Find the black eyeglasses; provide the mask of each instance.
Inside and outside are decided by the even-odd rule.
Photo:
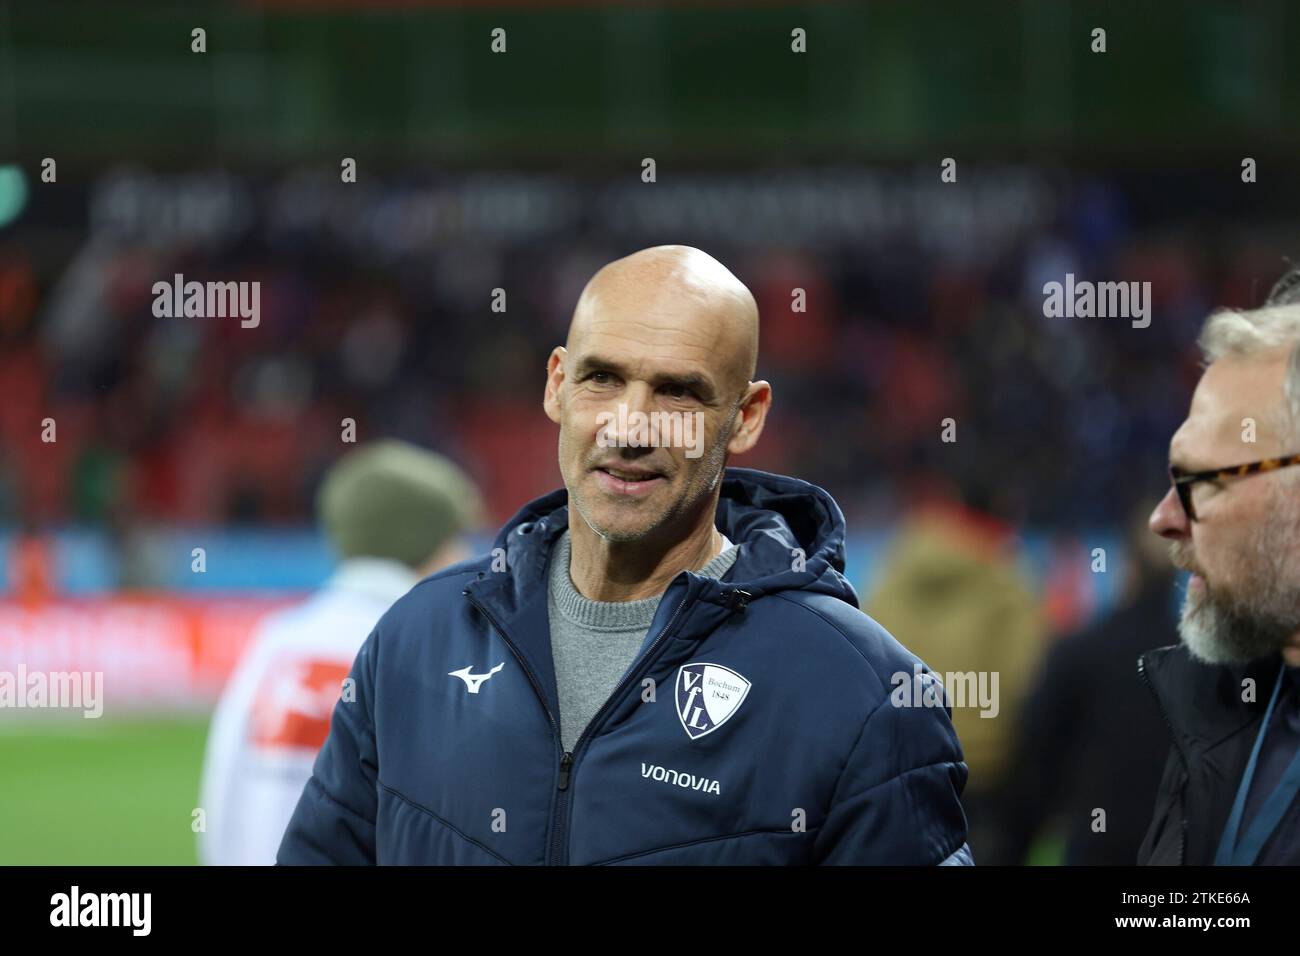
[[[1192,496],[1192,489],[1195,484],[1206,481],[1215,481],[1225,477],[1242,476],[1255,473],[1271,471],[1300,464],[1300,453],[1283,457],[1264,459],[1259,461],[1216,469],[1187,473],[1171,465],[1168,469],[1171,481],[1177,493],[1184,511],[1190,521],[1197,521]]]

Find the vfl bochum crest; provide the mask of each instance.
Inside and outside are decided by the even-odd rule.
[[[678,715],[684,729],[691,739],[697,739],[717,729],[736,713],[751,687],[748,680],[729,668],[709,663],[690,663],[679,668],[675,693]]]

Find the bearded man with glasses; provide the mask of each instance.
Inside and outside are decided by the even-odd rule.
[[[1252,311],[1221,310],[1208,317],[1199,340],[1207,366],[1193,396],[1189,412],[1170,442],[1170,489],[1151,514],[1150,530],[1168,540],[1172,563],[1189,573],[1179,625],[1182,644],[1145,653],[1138,663],[1139,674],[1156,695],[1173,737],[1152,821],[1137,861],[1144,864],[1260,865],[1300,863],[1300,597],[1300,468],[1300,382],[1300,269],[1280,281],[1263,307]]]

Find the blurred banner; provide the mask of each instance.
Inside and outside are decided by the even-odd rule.
[[[257,596],[214,598],[192,598],[163,595],[51,601],[25,606],[16,602],[0,602],[0,672],[12,676],[18,697],[10,708],[0,709],[0,717],[59,713],[52,700],[33,704],[31,695],[54,674],[102,674],[102,684],[112,717],[124,711],[201,711],[210,708],[246,645],[256,623],[268,612],[288,603],[286,599]]]

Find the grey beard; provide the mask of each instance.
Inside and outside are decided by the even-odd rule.
[[[1300,593],[1281,594],[1279,588],[1272,588],[1266,599],[1253,606],[1239,599],[1219,597],[1207,589],[1201,599],[1193,599],[1190,591],[1185,594],[1179,626],[1180,635],[1193,657],[1210,664],[1236,664],[1270,656],[1279,651],[1300,627]]]
[[[1210,664],[1238,664],[1275,655],[1300,628],[1300,591],[1294,566],[1295,539],[1300,523],[1300,489],[1287,484],[1276,491],[1270,520],[1260,526],[1238,558],[1249,569],[1243,580],[1249,582],[1250,594],[1221,594],[1207,586],[1199,599],[1193,599],[1190,590],[1185,593],[1179,625],[1180,636],[1194,658]]]

